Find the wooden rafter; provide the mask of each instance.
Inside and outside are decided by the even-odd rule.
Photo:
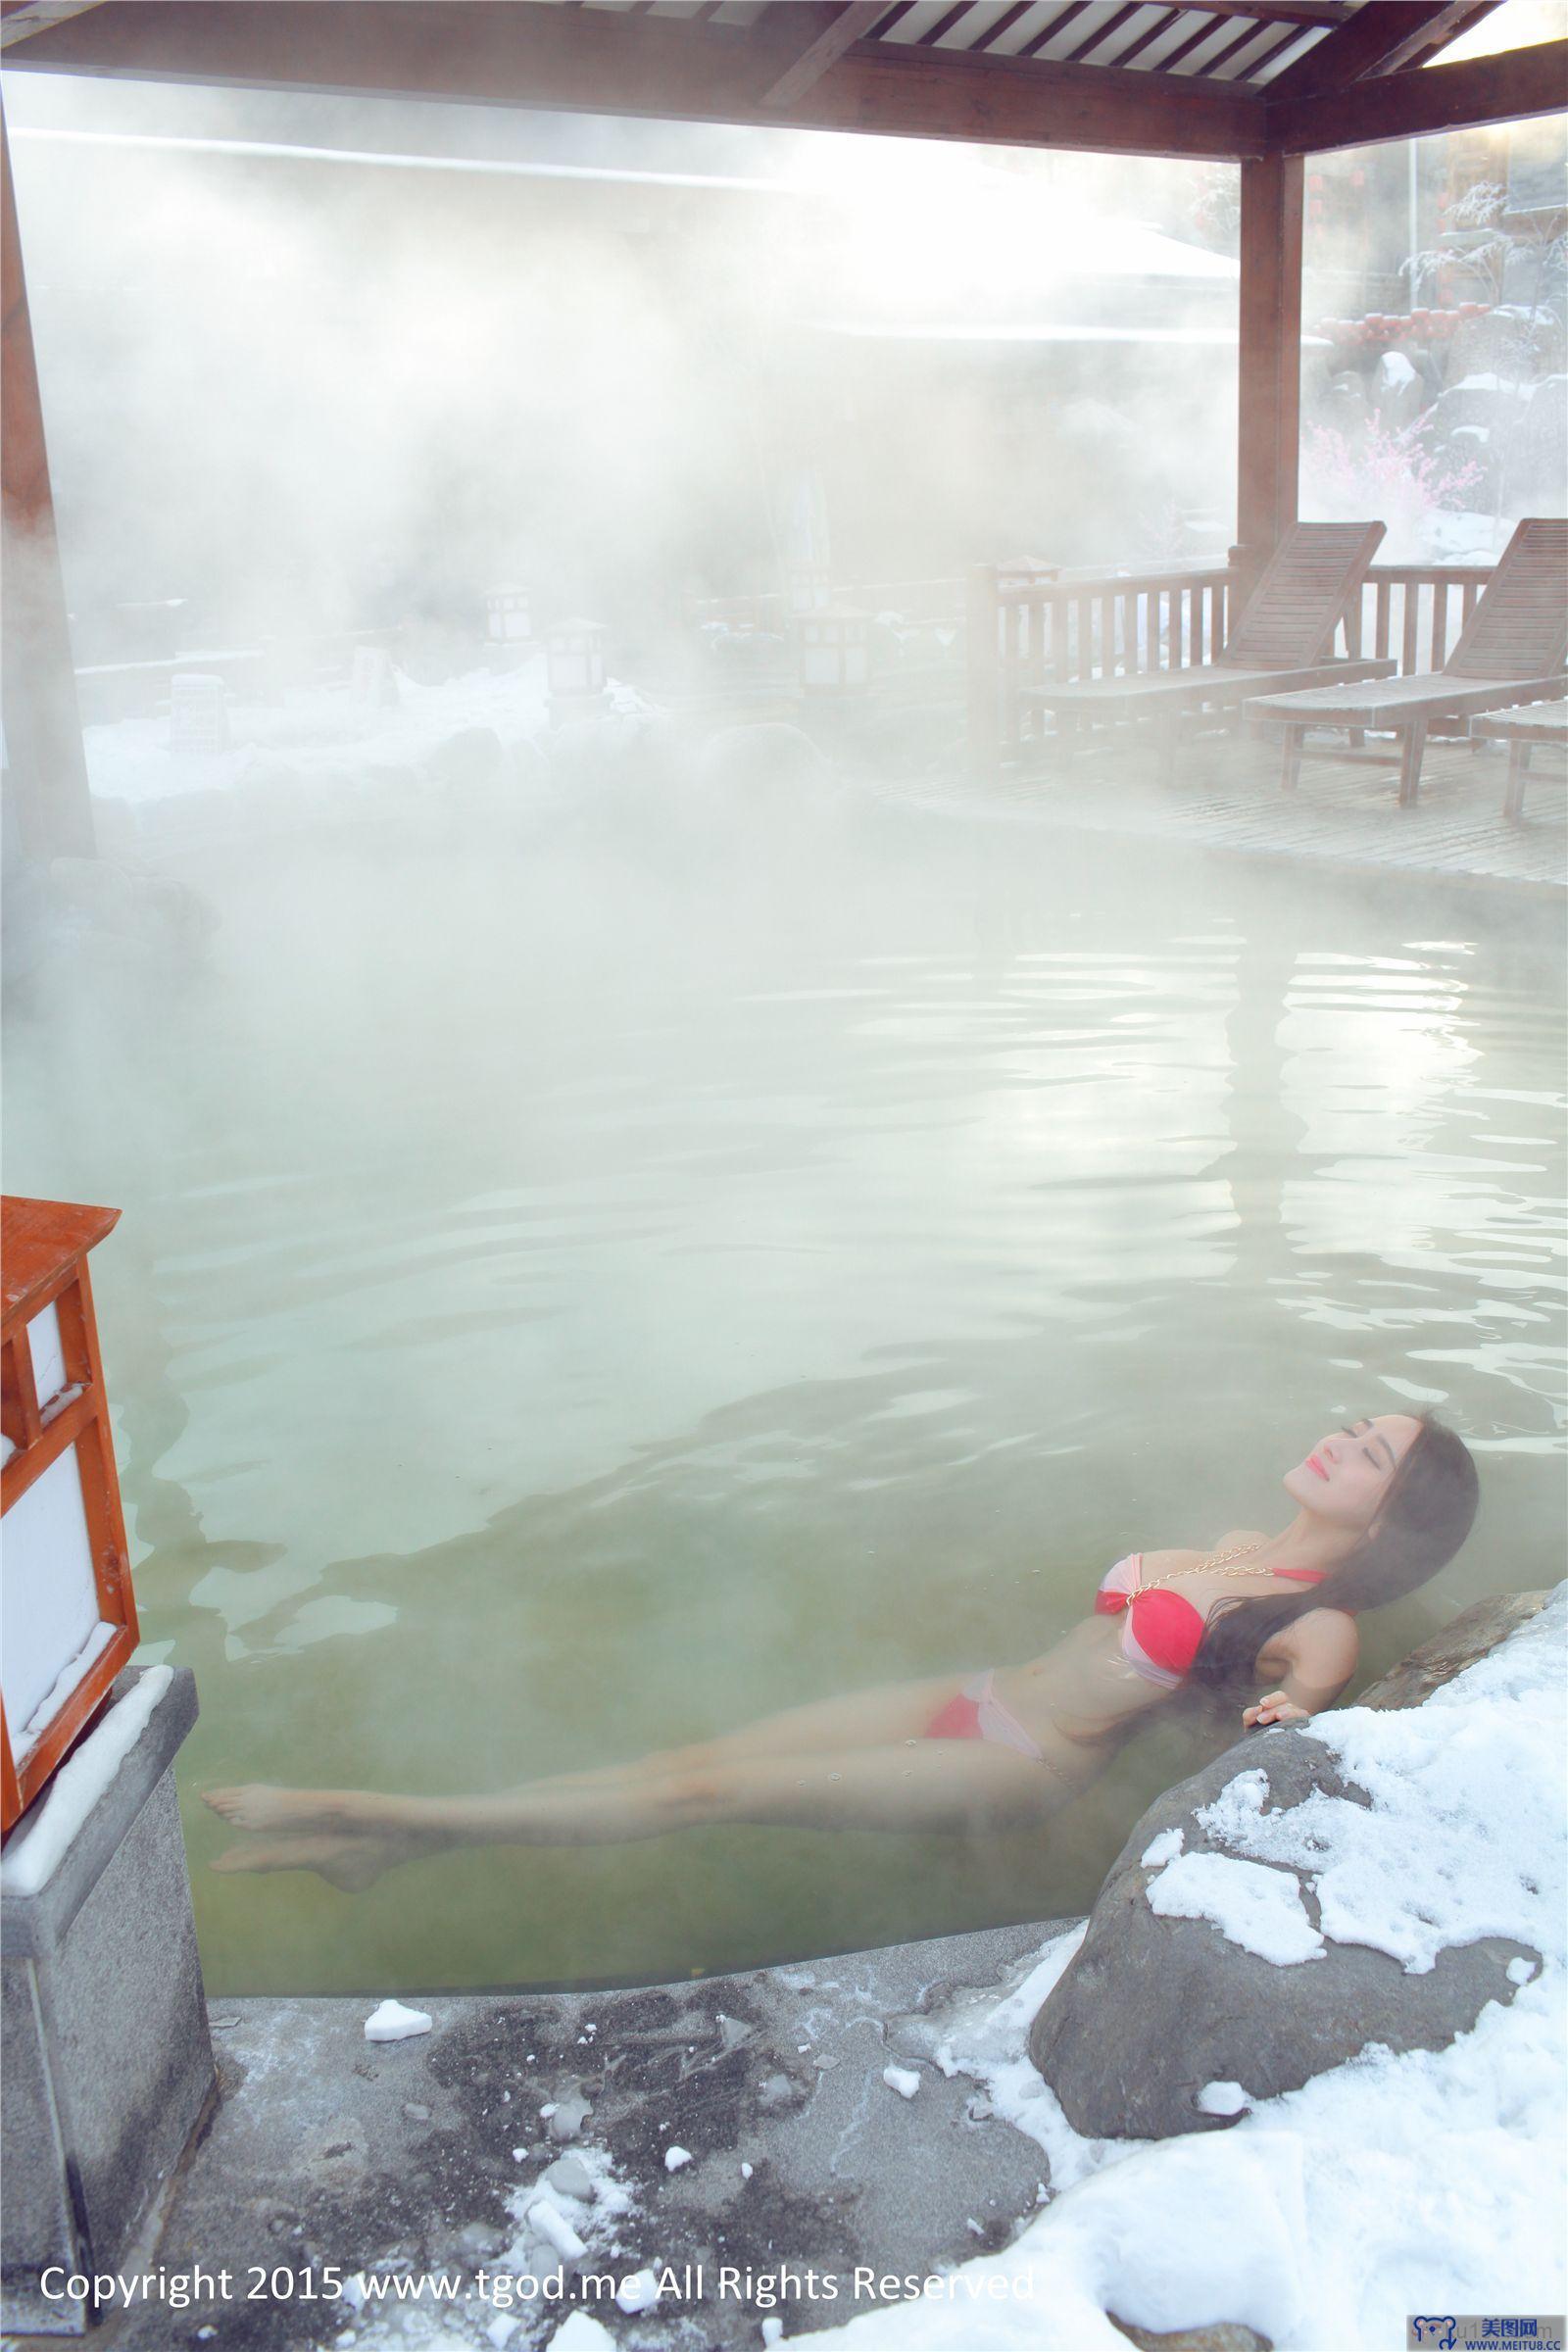
[[[1218,68],[1246,51],[1261,36],[1269,40],[1269,48],[1254,62],[1263,63],[1263,57],[1274,52],[1295,37],[1288,25],[1272,28],[1254,22],[1244,25],[1216,51],[1204,61],[1201,71],[1206,75],[1217,74]]]
[[[1125,4],[1115,8],[1110,18],[1096,29],[1082,46],[1072,53],[1076,62],[1091,62],[1097,52],[1128,23],[1142,12],[1146,0],[1125,0]],[[1120,64],[1119,57],[1114,63]]]
[[[81,14],[100,4],[100,0],[13,0],[0,17],[0,50],[13,48],[51,24]]]
[[[857,0],[857,4],[840,7],[830,24],[817,31],[793,62],[763,95],[762,104],[768,107],[787,108],[803,97],[858,40],[867,36],[887,11],[887,0]]]
[[[1186,5],[1202,9],[1206,14],[1248,16],[1259,21],[1281,21],[1303,26],[1312,25],[1330,27],[1345,24],[1353,13],[1348,0],[1186,0]]]
[[[1141,53],[1169,31],[1175,19],[1182,13],[1179,5],[1173,5],[1163,9],[1144,31],[1121,52],[1116,62],[1119,68],[1128,67]]]
[[[1012,5],[1005,8],[1002,16],[988,28],[984,38],[984,45],[991,50],[1004,34],[1022,17],[1028,13],[1035,0],[1012,0]]]
[[[788,107],[767,103],[768,94],[802,58],[802,0],[770,11],[745,29],[638,13],[494,4],[488,0],[104,0],[91,14],[21,44],[17,64],[108,76],[399,95],[573,111],[772,124],[1123,153],[1230,157],[1263,152],[1264,117],[1257,96],[1241,87],[1185,82],[1174,93],[1161,76],[1063,64],[1021,65],[1015,60],[862,38]],[[817,33],[841,12],[812,9]]]
[[[1275,80],[1270,91],[1271,101],[1302,97],[1351,84],[1368,74],[1396,70],[1424,48],[1438,46],[1495,6],[1497,0],[1460,0],[1456,7],[1446,0],[1367,0],[1350,20],[1312,48]]]
[[[1158,12],[1110,64],[1085,63],[1131,21],[1131,7],[1072,0],[1015,56],[987,46],[1019,20],[1022,4],[1002,10],[970,51],[888,38],[908,0],[787,0],[741,25],[646,7],[617,11],[487,0],[19,0],[5,20],[9,25],[51,12],[8,52],[7,66],[136,78],[416,96],[493,104],[1144,154],[1241,159],[1348,145],[1556,111],[1565,85],[1559,45],[1456,64],[1409,69],[1485,13],[1496,0],[1368,0],[1348,14],[1342,0],[1152,0]],[[1250,76],[1322,24],[1326,32],[1261,90]],[[1122,68],[1189,16],[1192,22],[1153,67]],[[949,7],[927,34],[959,22]],[[1240,69],[1227,80],[1213,72],[1234,60]]]
[[[938,20],[920,36],[919,45],[929,47],[939,46],[946,33],[968,14],[972,0],[955,0],[955,4],[950,6]]]
[[[1048,45],[1085,17],[1096,4],[1096,0],[1069,0],[1069,4],[1049,24],[1045,26],[1015,53],[1020,60],[1032,60]]]

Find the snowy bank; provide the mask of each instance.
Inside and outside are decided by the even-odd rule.
[[[1007,2249],[962,2268],[972,2300],[952,2295],[856,2319],[840,2332],[847,2343],[915,2352],[1051,2352],[1056,2345],[1124,2346],[1108,2316],[1160,2332],[1231,2321],[1255,2329],[1282,2352],[1400,2342],[1410,2310],[1556,2311],[1564,2300],[1565,1943],[1563,1773],[1568,1586],[1502,1644],[1409,1710],[1335,1709],[1304,1730],[1262,1735],[1265,1748],[1312,1740],[1333,1775],[1364,1793],[1265,1808],[1255,1773],[1231,1756],[1210,1812],[1203,1933],[1286,1984],[1326,1963],[1298,1948],[1261,1955],[1254,1872],[1270,1869],[1310,1884],[1322,1945],[1373,1951],[1411,1979],[1434,1975],[1443,1953],[1501,1936],[1532,1948],[1503,1970],[1501,1989],[1446,2046],[1396,2051],[1369,2034],[1350,2058],[1275,2096],[1252,2095],[1247,2083],[1195,2082],[1200,2130],[1152,2143],[1081,2134],[1020,2048],[1032,2015],[1064,1991],[1096,1922],[1056,1939],[1002,2002],[961,2012],[936,2049],[945,2069],[979,2079],[997,2110],[1037,2140],[1049,2159],[1054,2198]],[[1092,2032],[1108,2054],[1124,2048],[1139,2016],[1136,1996],[1101,1976]],[[1144,1841],[1144,1899],[1183,1858],[1168,1833],[1150,1838],[1145,1820],[1129,1845]]]

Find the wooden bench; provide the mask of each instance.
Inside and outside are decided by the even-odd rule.
[[[1568,689],[1563,663],[1568,647],[1568,519],[1529,518],[1519,523],[1443,670],[1393,679],[1371,690],[1346,684],[1248,701],[1246,718],[1284,726],[1285,736],[1282,787],[1291,791],[1298,783],[1308,726],[1345,726],[1354,731],[1391,729],[1402,738],[1398,799],[1401,806],[1415,803],[1428,731],[1464,735],[1474,715],[1562,696]]]
[[[1050,709],[1064,729],[1087,717],[1151,714],[1162,728],[1165,776],[1173,771],[1182,716],[1204,708],[1236,708],[1264,688],[1305,688],[1322,682],[1383,678],[1397,668],[1394,660],[1336,660],[1330,651],[1341,616],[1361,586],[1386,527],[1381,523],[1297,523],[1290,526],[1214,662],[1167,671],[1049,683],[1023,688],[1020,701]]]
[[[1474,718],[1469,730],[1472,737],[1502,742],[1509,746],[1508,775],[1501,813],[1511,821],[1522,821],[1526,784],[1526,772],[1533,748],[1543,743],[1568,749],[1568,703],[1560,699],[1552,702],[1514,706]]]

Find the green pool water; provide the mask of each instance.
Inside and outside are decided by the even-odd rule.
[[[205,1867],[230,1838],[195,1792],[236,1779],[474,1790],[616,1759],[838,1690],[1034,1655],[1086,1609],[1098,1575],[1120,1551],[1284,1521],[1278,1475],[1346,1414],[1437,1404],[1477,1446],[1485,1512],[1469,1548],[1431,1587],[1364,1624],[1363,1681],[1475,1596],[1559,1574],[1563,1016],[1559,927],[1535,903],[1124,852],[1031,832],[870,813],[750,853],[608,826],[469,846],[346,828],[164,852],[219,917],[203,966],[177,979],[86,954],[18,999],[8,1019],[7,1187],[122,1206],[95,1273],[147,1653],[195,1668],[203,1712],[179,1765],[206,1970],[218,1993],[652,1980],[1085,1908],[1144,1801],[1212,1749],[1192,1726],[1154,1725],[1081,1804],[1037,1835],[983,1840],[732,1829],[583,1852],[485,1850],[416,1864],[351,1897],[304,1876],[224,1880]]]

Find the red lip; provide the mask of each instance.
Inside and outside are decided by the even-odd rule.
[[[1307,1457],[1306,1466],[1314,1470],[1319,1477],[1327,1480],[1328,1472],[1315,1454]]]

